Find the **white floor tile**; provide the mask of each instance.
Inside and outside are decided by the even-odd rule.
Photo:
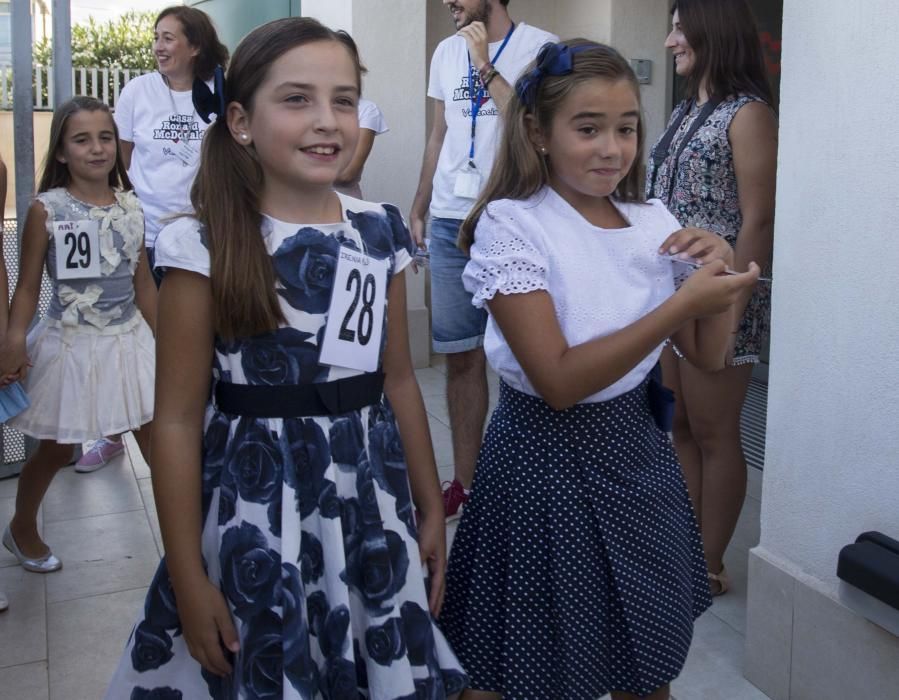
[[[445,392],[446,378],[445,374],[433,368],[423,368],[415,371],[421,392],[423,397],[429,397],[436,396],[441,397],[445,396]]]
[[[8,497],[4,497],[0,496],[0,534],[1,534],[13,516],[15,511],[15,491]],[[7,551],[5,547],[0,546],[0,568],[12,566],[19,566],[14,556]],[[10,479],[5,483],[17,483],[18,479]]]
[[[125,646],[129,633],[143,605],[146,588],[132,590],[51,604],[48,608],[49,670],[51,697],[69,700],[96,700],[102,697]]]
[[[14,498],[16,494],[18,479],[15,477],[0,479],[0,500],[10,498]]]
[[[0,569],[0,589],[8,596],[9,608],[0,615],[0,667],[13,666],[47,660],[45,576],[53,576],[24,571],[19,565]],[[2,684],[0,684],[0,697],[5,697]]]
[[[140,510],[143,506],[131,466],[127,457],[124,453],[113,460],[106,466],[92,473],[79,473],[70,468],[66,468],[60,471],[53,480],[43,501],[44,517],[45,524],[104,514],[117,513]]]
[[[726,594],[713,599],[713,605],[710,612],[735,630],[741,635],[745,635],[746,625],[747,580],[748,558],[748,548],[732,545],[725,554],[724,560],[730,582],[730,588]]]
[[[766,696],[742,676],[742,663],[744,639],[742,635],[713,615],[706,613],[696,622],[693,644],[682,674],[672,685],[672,692],[680,700],[766,700]]]
[[[49,687],[47,663],[44,661],[35,663],[19,665],[0,669],[0,694],[5,698],[27,700],[49,700]]]
[[[429,417],[429,424],[436,462],[439,467],[450,465],[454,463],[451,433],[449,427],[436,419]]]
[[[434,396],[425,398],[425,405],[427,413],[431,416],[435,418],[448,427],[450,427],[449,412],[443,396]]]
[[[158,552],[143,508],[132,512],[97,516],[50,524],[45,527],[46,540],[63,562],[63,569],[46,577],[48,602],[55,602],[120,591],[148,585],[158,564]]]
[[[150,478],[150,472],[149,465],[146,463],[134,437],[133,433],[129,432],[122,437],[125,441],[127,453],[131,463],[132,468],[137,479]]]

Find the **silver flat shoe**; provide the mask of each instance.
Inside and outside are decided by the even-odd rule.
[[[6,549],[12,553],[16,558],[21,566],[28,571],[39,573],[48,573],[62,569],[62,562],[51,552],[40,558],[34,559],[26,557],[20,550],[13,537],[9,526],[7,526],[2,537],[2,542]]]

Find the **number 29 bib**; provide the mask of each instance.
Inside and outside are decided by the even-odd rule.
[[[380,260],[341,245],[339,251],[330,306],[319,358],[321,363],[369,372],[377,371],[382,337],[389,266],[389,259]]]
[[[100,265],[99,222],[94,220],[81,220],[79,221],[63,221],[53,222],[53,233],[55,244],[57,278],[61,280],[87,278],[96,278],[101,276]]]

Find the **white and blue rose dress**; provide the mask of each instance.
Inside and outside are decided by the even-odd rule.
[[[340,195],[346,220],[337,224],[301,226],[264,217],[262,231],[276,274],[276,285],[286,323],[276,331],[215,346],[213,392],[206,412],[203,452],[203,554],[210,580],[223,591],[239,634],[241,651],[232,659],[233,675],[224,679],[206,673],[190,655],[183,638],[173,592],[163,560],[149,590],[142,616],[131,636],[106,698],[138,700],[255,699],[272,698],[347,700],[441,699],[459,693],[468,680],[429,613],[403,450],[393,414],[379,389],[368,405],[344,412],[330,388],[376,384],[380,374],[321,364],[320,347],[328,319],[339,253],[349,249],[386,262],[386,282],[411,262],[412,240],[398,210],[391,205],[372,204]],[[199,223],[185,217],[164,228],[156,245],[156,266],[209,273],[209,255]],[[331,407],[325,414],[299,417],[264,417],[231,413],[233,400],[221,387],[249,397],[314,394]]]

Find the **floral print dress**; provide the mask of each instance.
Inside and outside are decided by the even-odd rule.
[[[685,146],[676,164],[673,159],[701,110],[690,100],[682,101],[672,113],[668,127],[677,122],[686,110],[692,110],[687,114],[670,144],[669,154],[655,173],[653,165],[657,142],[650,153],[646,182],[648,196],[659,197],[682,226],[702,228],[716,233],[734,247],[743,221],[739,201],[732,149],[727,132],[737,111],[748,103],[761,100],[754,96],[738,95],[722,101]],[[736,341],[732,364],[757,363],[770,326],[771,284],[758,284],[744,314]],[[655,177],[654,191],[649,191]]]
[[[233,674],[223,679],[204,672],[187,651],[164,559],[148,592],[142,618],[136,625],[106,698],[169,700],[274,698],[344,700],[366,697],[375,700],[440,699],[458,693],[468,681],[429,613],[403,450],[391,408],[384,399],[378,404],[340,415],[296,418],[252,418],[226,414],[211,403],[207,406],[203,450],[203,554],[210,580],[223,591],[239,635],[241,651],[232,658]],[[393,205],[370,204],[341,195],[346,221],[341,224],[298,226],[265,217],[262,232],[276,271],[276,287],[287,323],[276,331],[215,346],[213,380],[252,385],[291,385],[332,381],[361,373],[319,363],[319,348],[328,313],[340,245],[389,261],[389,274],[396,274],[411,261],[412,240],[399,212]],[[198,222],[183,218],[163,230],[157,243],[157,265],[209,274],[209,258]]]

